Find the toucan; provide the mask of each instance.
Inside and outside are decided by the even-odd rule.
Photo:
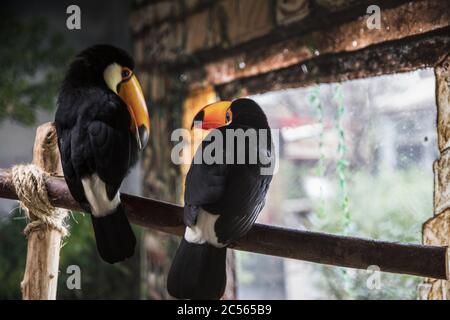
[[[59,148],[64,176],[71,194],[85,212],[90,213],[99,254],[105,262],[114,263],[125,260],[134,254],[136,239],[121,202],[119,189],[123,180],[138,159],[138,154],[146,145],[149,138],[150,121],[146,104],[140,85],[134,73],[134,62],[131,56],[123,50],[109,45],[95,45],[84,50],[78,54],[70,65],[61,86],[57,101],[57,108],[55,119]]]
[[[211,104],[200,110],[194,118],[192,126],[194,130],[199,129],[207,130],[205,138],[197,149],[194,158],[200,159],[191,163],[185,182],[184,207],[183,221],[186,227],[184,235],[174,257],[167,279],[167,287],[169,294],[178,299],[219,299],[223,296],[226,284],[226,248],[243,236],[251,229],[264,205],[269,185],[272,179],[275,158],[270,128],[266,117],[260,106],[251,99],[242,98],[232,101],[222,101]],[[200,153],[209,149],[217,161],[201,160]],[[239,133],[245,136],[251,131],[258,133],[257,140],[245,139],[238,139]],[[217,132],[222,136],[223,149],[216,150],[222,144],[212,145],[218,138]],[[250,161],[251,151],[266,157],[258,157],[257,161]],[[260,131],[266,139],[261,140]],[[238,154],[244,150],[245,156]],[[226,139],[229,133],[232,139]],[[269,169],[263,173],[262,168]]]

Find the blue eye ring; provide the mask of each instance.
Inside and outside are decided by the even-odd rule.
[[[231,112],[228,110],[226,113],[226,120],[225,118],[227,124],[228,123],[231,121]]]
[[[131,76],[132,72],[128,69],[123,69],[121,73],[121,75],[123,79],[127,79]]]

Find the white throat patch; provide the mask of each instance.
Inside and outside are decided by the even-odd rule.
[[[111,90],[117,94],[117,85],[122,81],[122,77],[121,75],[122,71],[122,67],[119,64],[115,63],[111,63],[104,71],[103,76],[105,81],[107,85]]]

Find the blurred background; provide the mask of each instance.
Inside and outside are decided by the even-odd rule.
[[[415,72],[346,82],[342,84],[322,85],[306,89],[290,89],[252,96],[264,109],[270,121],[271,127],[281,129],[280,149],[281,155],[279,171],[272,184],[268,201],[259,221],[299,229],[320,231],[394,241],[420,243],[422,224],[433,210],[433,161],[438,157],[434,74],[430,69]],[[244,297],[295,299],[415,299],[420,277],[381,274],[381,290],[369,290],[366,284],[369,273],[365,271],[323,266],[310,263],[243,253],[238,253],[239,269],[243,276],[239,292]]]
[[[280,168],[272,183],[265,208],[258,222],[293,228],[403,242],[421,243],[421,225],[433,214],[433,161],[438,158],[434,72],[424,62],[405,73],[396,73],[396,59],[387,71],[382,64],[354,67],[369,71],[357,76],[350,76],[351,70],[337,69],[336,73],[346,75],[325,77],[321,63],[334,54],[340,59],[340,52],[363,51],[367,46],[431,32],[441,26],[444,17],[436,15],[404,34],[399,31],[406,22],[398,20],[409,1],[388,1],[386,26],[382,37],[363,32],[366,1],[255,1],[251,0],[191,1],[42,1],[2,0],[0,8],[0,168],[8,168],[15,164],[30,162],[36,127],[41,123],[53,120],[56,94],[67,66],[77,52],[93,44],[107,43],[129,50],[137,59],[137,71],[145,92],[152,120],[152,140],[140,162],[124,183],[122,191],[182,204],[183,182],[187,167],[178,167],[170,163],[170,131],[189,123],[197,110],[211,100],[249,96],[263,106],[272,128],[280,129]],[[57,299],[170,299],[165,289],[165,275],[178,242],[177,238],[149,230],[135,229],[139,237],[139,252],[129,261],[111,266],[102,262],[97,255],[90,218],[75,212],[70,218],[70,236],[66,238],[61,253]],[[235,251],[228,256],[228,286],[225,298],[254,299],[416,299],[416,287],[422,280],[417,277],[382,273],[381,288],[372,291],[366,284],[368,272]],[[25,266],[26,240],[22,232],[26,223],[16,201],[0,200],[0,299],[21,299],[20,284]],[[68,290],[66,268],[71,265],[79,265],[82,273],[82,290]],[[66,7],[76,3],[81,9],[82,30],[68,30]],[[277,76],[262,78],[265,84],[256,86],[252,81],[258,75],[289,67],[289,85]],[[341,38],[319,31],[341,25]],[[262,52],[269,41],[274,47],[272,55]],[[363,61],[376,61],[377,57],[363,56]],[[292,44],[304,43],[297,51]],[[251,19],[244,14],[255,11]],[[300,58],[312,64],[300,64]]]

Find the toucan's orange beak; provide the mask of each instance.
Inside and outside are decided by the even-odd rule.
[[[210,104],[205,107],[198,112],[193,121],[192,127],[196,127],[200,126],[203,130],[209,130],[214,129],[230,124],[232,120],[232,114],[230,108],[232,101],[220,101],[215,103]]]
[[[131,129],[135,135],[140,149],[143,149],[147,144],[149,138],[150,128],[150,121],[144,96],[140,84],[134,74],[128,79],[121,83],[118,94],[127,105],[132,119]]]

